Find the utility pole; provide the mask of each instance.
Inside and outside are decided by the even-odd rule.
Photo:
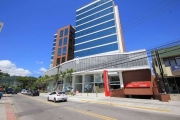
[[[59,77],[59,73],[60,65],[56,63],[57,69],[57,76],[56,81],[57,81],[56,85],[57,86]],[[57,87],[56,88],[57,91]]]
[[[163,69],[159,55],[158,50],[155,50],[155,57],[156,55],[158,65],[160,72],[163,83],[165,91],[166,94],[168,90],[167,89],[165,83],[164,77],[164,73]]]

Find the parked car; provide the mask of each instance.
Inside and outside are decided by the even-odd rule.
[[[26,89],[22,89],[21,94],[27,94],[27,90]]]
[[[64,93],[66,92],[52,92],[52,93],[48,95],[47,100],[50,101],[55,101],[53,102],[62,101],[67,101],[68,98],[66,94]]]
[[[9,94],[17,94],[17,93],[14,89],[9,87],[9,88],[6,89],[6,93]]]
[[[39,91],[37,90],[29,90],[27,93],[27,95],[35,96],[39,96]]]

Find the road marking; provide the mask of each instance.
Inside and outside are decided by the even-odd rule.
[[[50,101],[47,101],[35,98],[29,96],[21,95],[24,96],[28,98],[42,102],[50,104],[55,106],[59,106],[59,105],[54,103]]]
[[[108,102],[104,102],[92,101],[83,99],[80,101],[85,102],[98,104],[102,104],[114,106],[126,107],[131,108],[136,108],[145,110],[149,110],[163,112],[170,112],[170,110],[157,108],[152,108],[137,106],[122,104],[115,104]]]
[[[116,119],[105,116],[97,114],[94,113],[81,110],[68,107],[63,107],[65,108],[69,110],[70,110],[81,113],[92,116],[106,120],[116,120]]]

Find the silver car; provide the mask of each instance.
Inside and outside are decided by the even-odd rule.
[[[55,101],[53,102],[62,101],[67,101],[68,98],[66,94],[64,93],[66,92],[52,92],[52,93],[48,95],[47,100],[50,101]]]

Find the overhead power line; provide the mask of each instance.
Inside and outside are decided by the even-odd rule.
[[[155,8],[160,5],[164,3],[166,0],[163,0],[163,1],[156,5],[144,12],[130,20],[124,24],[122,25],[124,25],[134,20],[144,14]]]
[[[124,32],[126,32],[127,30],[129,30],[163,13],[164,12],[170,9],[167,9],[153,16],[150,17],[149,16],[144,17],[139,20],[139,21],[134,22],[133,24],[131,24],[124,28],[125,30]],[[180,3],[170,7],[171,8],[175,7],[175,6],[178,6]],[[149,18],[143,21],[140,21],[141,20],[145,19],[146,18],[149,17]],[[130,27],[129,29],[126,29],[127,28]],[[153,12],[156,13],[157,11]],[[173,4],[175,1],[173,1]],[[136,24],[137,22],[138,24]],[[134,25],[133,27],[132,25]],[[130,27],[131,25],[132,27]],[[167,5],[168,6],[169,4]],[[159,11],[159,10],[158,10]],[[139,22],[140,21],[140,22]],[[138,22],[139,22],[139,23]]]

